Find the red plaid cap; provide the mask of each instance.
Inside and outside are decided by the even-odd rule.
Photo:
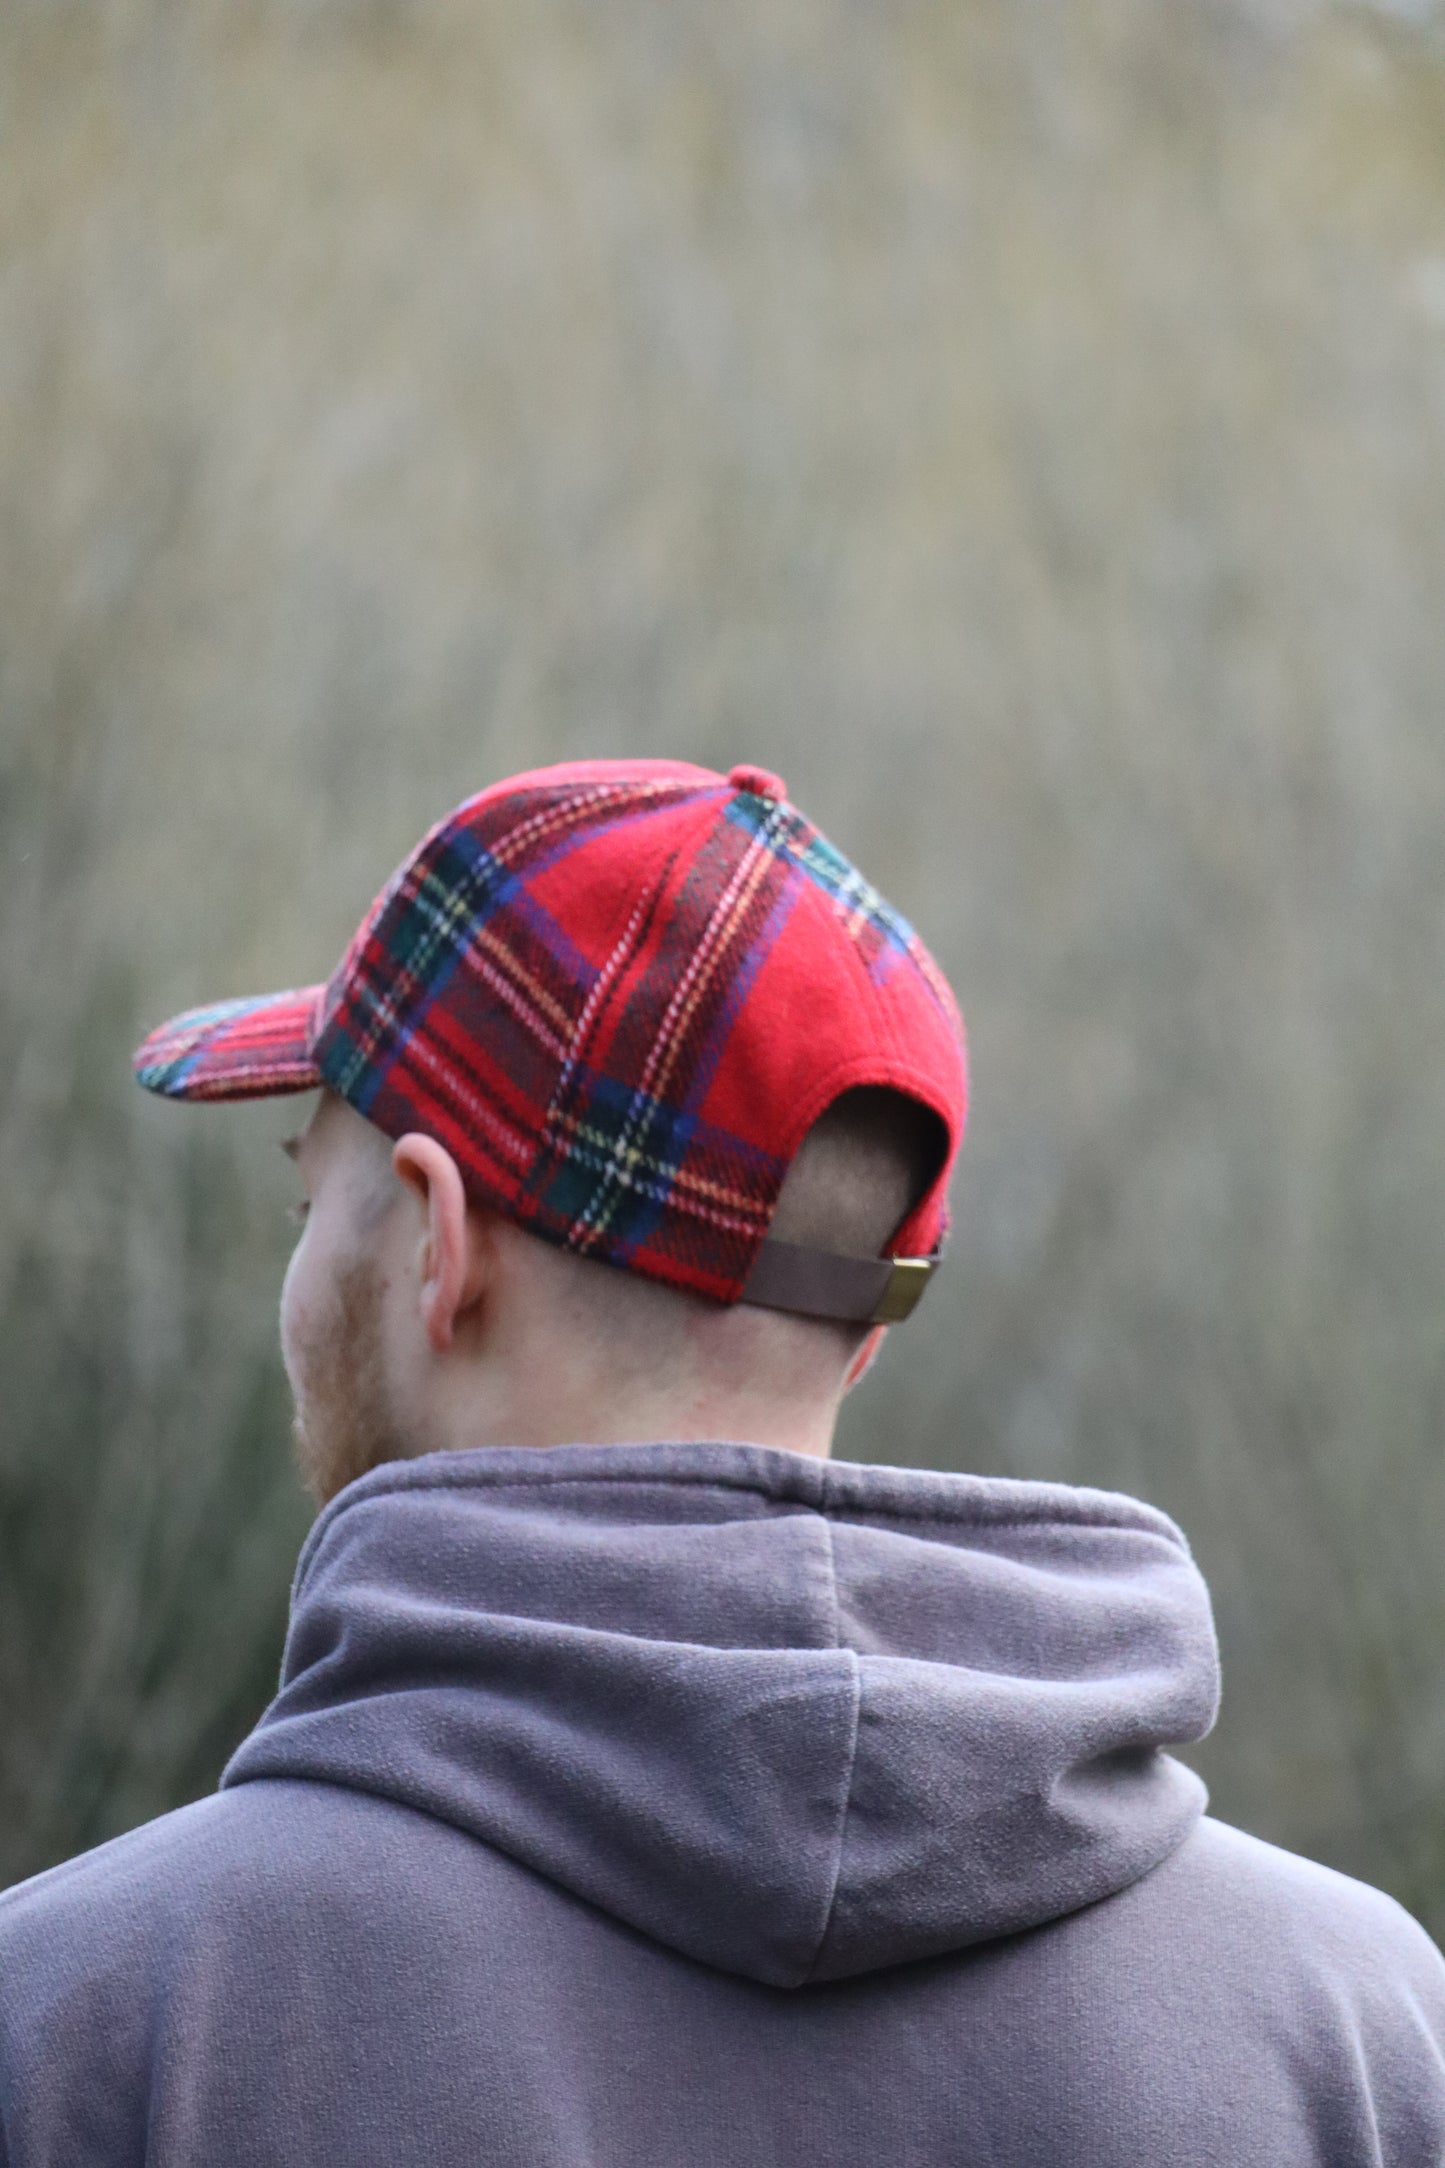
[[[946,1188],[965,1123],[967,1084],[962,1022],[945,978],[913,930],[789,802],[780,779],[748,766],[724,776],[680,761],[590,761],[539,769],[492,785],[438,820],[387,883],[326,983],[190,1010],[151,1032],[132,1059],[140,1083],[171,1099],[228,1100],[330,1087],[392,1138],[422,1130],[453,1154],[470,1194],[555,1243],[710,1297],[882,1322],[907,1314],[948,1231]],[[893,1263],[839,1259],[766,1239],[788,1166],[808,1129],[839,1094],[858,1085],[891,1086],[931,1107],[945,1126],[948,1151],[935,1179],[892,1242]]]

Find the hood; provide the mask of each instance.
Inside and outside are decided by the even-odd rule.
[[[1122,1496],[1071,1487],[827,1462],[741,1443],[474,1450],[385,1465],[347,1487],[317,1519],[299,1559],[279,1695],[224,1771],[223,1786],[264,1778],[313,1778],[384,1796],[457,1825],[657,1941],[721,1969],[782,1987],[851,1976],[1030,1928],[1121,1890],[1169,1855],[1203,1811],[1203,1784],[1160,1748],[1204,1735],[1217,1709],[1217,1656],[1207,1593],[1181,1533],[1161,1512]]]

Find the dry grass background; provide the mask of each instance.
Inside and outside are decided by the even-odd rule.
[[[175,1007],[324,976],[384,875],[439,810],[503,772],[584,752],[762,759],[925,933],[961,992],[976,1078],[951,1269],[847,1414],[848,1454],[1120,1485],[1179,1515],[1215,1588],[1227,1679],[1222,1725],[1199,1758],[1223,1815],[1382,1882],[1444,1932],[1445,998],[1445,612],[1445,36],[1435,7],[1138,0],[610,0],[14,1],[0,27],[0,1880],[18,1876],[205,1788],[270,1687],[299,1535],[275,1322],[291,1183],[272,1143],[298,1108],[171,1109],[132,1086],[130,1046]]]

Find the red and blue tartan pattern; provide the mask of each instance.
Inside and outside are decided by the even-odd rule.
[[[947,1229],[945,1191],[967,1104],[962,1029],[947,984],[913,930],[787,801],[679,762],[592,762],[536,771],[483,791],[438,821],[382,890],[326,986],[187,1013],[151,1035],[134,1058],[141,1082],[173,1097],[220,1098],[329,1085],[390,1136],[423,1129],[453,1152],[470,1192],[552,1241],[722,1300],[737,1299],[802,1134],[838,1093],[857,1083],[893,1084],[932,1105],[949,1130],[949,1162],[892,1246],[898,1253],[936,1249]]]
[[[149,1035],[133,1059],[137,1079],[149,1090],[174,1098],[232,1100],[314,1088],[319,1081],[310,1051],[323,985],[264,996],[230,1000],[183,1013]]]

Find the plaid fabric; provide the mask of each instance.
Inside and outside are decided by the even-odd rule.
[[[319,1081],[310,1051],[319,1001],[326,988],[320,985],[265,996],[230,1000],[186,1012],[153,1032],[136,1053],[133,1064],[137,1079],[147,1088],[162,1095],[186,1099],[240,1099],[315,1088]]]
[[[439,820],[382,890],[326,985],[190,1012],[154,1032],[134,1057],[141,1083],[174,1098],[224,1098],[329,1085],[390,1136],[423,1129],[453,1152],[471,1192],[554,1242],[725,1300],[737,1299],[801,1136],[836,1095],[854,1084],[892,1084],[934,1107],[950,1134],[949,1162],[893,1246],[901,1253],[936,1249],[947,1227],[945,1190],[967,1103],[962,1028],[946,982],[912,929],[765,776],[742,769],[731,780],[678,762],[593,762],[536,771],[483,791]]]
[[[856,943],[869,974],[878,980],[897,956],[906,956],[923,979],[949,1029],[961,1036],[961,1022],[948,984],[912,927],[825,837],[791,809],[786,809],[778,845],[792,854],[802,872],[832,901],[841,926]],[[730,818],[756,823],[763,802],[749,794],[741,794],[730,809]]]

